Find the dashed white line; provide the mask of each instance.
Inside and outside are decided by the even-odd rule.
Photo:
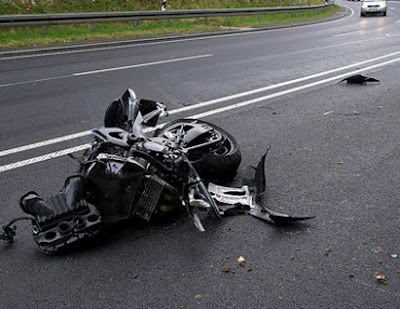
[[[347,77],[347,76],[361,73],[362,72],[383,66],[396,62],[400,61],[400,58],[396,58],[382,63],[359,69],[346,73],[322,80],[300,86],[271,94],[257,98],[243,102],[212,110],[192,116],[192,117],[197,118],[201,118],[206,117],[241,107],[252,105],[259,102],[264,101],[291,93],[296,92],[307,89],[312,87],[330,82]]]
[[[80,151],[85,150],[91,147],[91,144],[85,144],[80,146],[79,146],[62,150],[51,153],[41,156],[36,157],[22,161],[6,165],[0,166],[0,173],[4,172],[25,166],[41,162],[59,157],[74,153]]]
[[[0,85],[0,88],[5,87],[20,85],[26,84],[35,83],[46,81],[61,79],[73,77],[72,75],[67,75],[63,76],[53,77],[39,79],[26,81],[12,83],[4,84]]]
[[[189,118],[202,118],[239,108],[251,105],[274,98],[307,89],[319,85],[334,81],[355,74],[394,63],[400,61],[400,58],[396,58],[391,60],[359,69],[346,73],[338,75],[325,79],[300,86],[282,91],[239,103],[216,109],[190,116]],[[66,149],[30,159],[6,165],[0,167],[0,173],[21,167],[44,161],[83,150],[89,148],[91,144],[85,144],[83,145]]]
[[[260,88],[231,95],[219,98],[172,110],[168,111],[170,115],[175,114],[191,110],[213,105],[226,101],[256,94],[260,92],[271,90],[316,78],[360,66],[376,61],[385,59],[389,57],[400,55],[400,50],[389,54],[370,59],[352,64],[303,77],[279,83]],[[80,137],[86,136],[91,134],[90,130],[86,131],[80,132],[35,143],[6,150],[0,151],[0,157],[15,153],[33,149],[40,147],[49,145]],[[352,72],[344,74],[349,76]]]
[[[136,68],[141,67],[157,65],[162,64],[173,63],[177,62],[184,61],[199,59],[214,56],[211,54],[205,54],[203,55],[199,55],[186,57],[178,58],[163,60],[152,62],[125,66],[109,68],[102,69],[84,72],[74,73],[70,75],[66,75],[62,76],[45,78],[33,80],[19,82],[4,84],[0,85],[0,88],[5,87],[20,85],[24,84],[35,83],[46,81],[61,79],[88,75],[101,73],[119,70]]]
[[[216,35],[191,38],[175,39],[175,37],[165,37],[163,41],[154,42],[145,42],[146,40],[135,41],[135,40],[120,41],[117,43],[123,45],[104,47],[95,47],[103,43],[97,43],[76,45],[73,47],[81,47],[84,49],[76,49],[64,51],[45,52],[41,54],[40,50],[37,50],[38,54],[34,54],[3,57],[1,55],[5,53],[0,53],[0,57],[0,61],[9,60],[28,58],[41,57],[57,55],[91,52],[103,51],[117,49],[156,45],[177,43],[193,41],[216,39],[221,38],[248,35],[254,35],[267,32],[284,31],[292,30],[294,28],[288,27],[290,28],[284,28],[260,30],[241,33],[220,34]],[[346,19],[351,18],[355,13],[353,9],[348,6],[339,4],[349,10],[351,14],[343,18],[325,22],[325,24],[331,23],[342,22]],[[300,25],[297,27],[305,28],[319,26],[315,24],[310,25]],[[89,47],[86,49],[83,47]]]
[[[210,54],[206,54],[204,55],[192,56],[188,57],[178,58],[159,61],[152,62],[148,63],[138,64],[125,66],[109,68],[90,71],[77,73],[74,73],[73,76],[81,76],[101,73],[114,71],[128,69],[136,68],[140,67],[156,65],[184,61],[198,59],[202,58],[211,57],[214,55]]]
[[[362,34],[362,31],[360,30],[356,31],[354,31],[340,34],[334,35],[334,37],[338,37],[350,35],[357,34]]]
[[[5,156],[16,153],[41,147],[46,146],[57,143],[62,142],[73,139],[86,136],[91,134],[91,130],[87,130],[89,131],[85,131],[68,135],[51,139],[40,142],[35,143],[10,149],[6,150],[0,151],[0,157]]]

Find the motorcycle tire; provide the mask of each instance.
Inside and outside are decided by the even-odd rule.
[[[194,123],[205,124],[211,127],[225,137],[225,141],[222,147],[209,153],[199,160],[191,162],[203,180],[212,180],[214,181],[230,179],[235,176],[241,161],[241,152],[238,144],[234,137],[221,128],[211,123],[205,121],[192,119],[178,119],[167,124],[163,127],[155,132],[154,136],[158,136],[162,135],[172,127],[178,123]]]

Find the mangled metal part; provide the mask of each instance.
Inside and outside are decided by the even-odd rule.
[[[84,238],[89,238],[99,233],[101,229],[103,219],[100,212],[95,205],[86,201],[83,188],[85,179],[81,176],[73,176],[68,178],[62,191],[44,202],[35,192],[28,192],[21,200],[21,207],[26,213],[31,214],[26,207],[24,201],[31,201],[31,207],[37,207],[35,213],[40,215],[20,217],[13,220],[2,228],[0,240],[11,242],[15,235],[15,229],[12,225],[18,220],[32,220],[33,237],[41,250],[47,253],[54,253]],[[266,188],[265,163],[267,151],[262,158],[256,168],[252,168],[252,174],[247,180],[247,184],[240,187],[230,187],[217,185],[209,182],[207,189],[190,162],[186,164],[190,171],[190,176],[184,189],[182,202],[198,231],[205,231],[200,218],[201,213],[212,214],[218,218],[225,216],[240,214],[248,214],[265,221],[281,224],[310,219],[315,217],[306,215],[293,215],[280,212],[271,209],[264,204],[262,199]],[[135,214],[148,222],[155,209],[159,196],[167,184],[163,181],[158,181],[154,187],[144,190],[144,197],[150,195],[155,199],[142,204],[140,199]],[[120,167],[117,163],[109,172],[119,174]],[[148,176],[148,180],[154,180],[152,176]]]
[[[246,205],[252,207],[253,201],[252,203],[253,198],[250,194],[249,187],[247,186],[243,186],[240,188],[228,187],[224,186],[220,186],[213,183],[209,183],[208,190],[211,194],[212,198],[221,203],[235,205],[233,204],[237,204]]]
[[[265,164],[266,156],[269,150],[268,149],[255,169],[255,173],[250,182],[252,187],[245,185],[240,188],[220,186],[213,183],[209,183],[208,190],[214,200],[218,202],[218,207],[227,215],[241,213],[247,213],[257,218],[270,222],[278,223],[282,224],[297,221],[311,219],[315,216],[301,215],[292,215],[276,211],[267,207],[262,201],[262,197],[265,192],[266,187]]]
[[[269,208],[261,202],[262,201],[251,193],[248,186],[243,186],[239,188],[221,186],[211,183],[209,183],[208,189],[213,199],[218,202],[218,206],[225,215],[244,213],[245,212],[255,217],[269,222],[282,223],[294,221],[305,220],[313,218],[312,216],[295,216],[275,211]]]
[[[8,242],[13,242],[14,238],[16,235],[16,226],[13,226],[14,223],[21,220],[34,220],[36,219],[32,216],[22,216],[13,219],[5,225],[2,227],[2,231],[0,235],[0,240],[2,240]]]

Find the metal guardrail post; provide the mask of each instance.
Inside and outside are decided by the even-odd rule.
[[[46,36],[47,32],[47,28],[46,25],[42,25],[41,28],[41,32],[43,36]]]

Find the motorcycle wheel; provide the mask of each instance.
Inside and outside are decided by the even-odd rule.
[[[155,132],[154,136],[160,136],[162,135],[178,123],[186,124],[189,123],[196,123],[208,125],[225,137],[225,142],[219,149],[215,149],[204,155],[200,160],[196,160],[191,162],[203,180],[223,180],[232,178],[235,176],[241,161],[241,152],[237,141],[227,132],[221,128],[211,123],[205,121],[192,119],[178,119],[167,124],[163,127]]]

